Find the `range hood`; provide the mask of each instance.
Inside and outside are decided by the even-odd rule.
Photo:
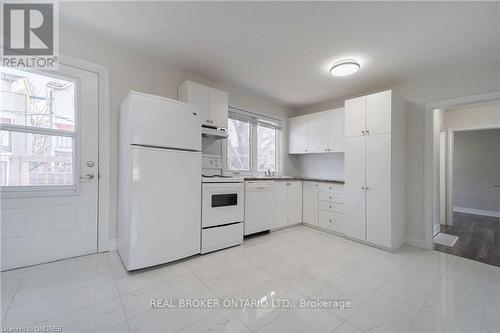
[[[227,129],[223,128],[217,128],[202,126],[202,137],[212,138],[217,139],[224,139],[228,137]]]

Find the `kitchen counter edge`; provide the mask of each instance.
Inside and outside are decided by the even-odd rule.
[[[253,177],[249,176],[251,177],[244,177],[245,182],[246,181],[263,181],[267,180],[282,181],[298,180],[305,181],[310,181],[325,182],[332,183],[343,184],[346,182],[343,180],[326,179],[322,178],[302,177],[295,176],[285,177]]]

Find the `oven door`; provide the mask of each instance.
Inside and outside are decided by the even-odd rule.
[[[202,228],[239,222],[243,222],[244,218],[244,183],[204,183],[202,193]]]

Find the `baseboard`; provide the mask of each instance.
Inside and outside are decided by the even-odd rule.
[[[111,239],[113,240],[109,240],[109,251],[112,251],[117,250],[117,240],[115,239]]]
[[[420,248],[424,249],[426,248],[425,244],[425,240],[412,237],[406,237],[406,239],[405,244]]]
[[[462,207],[456,207],[457,206],[453,207],[453,209],[454,212],[466,213],[470,214],[486,216],[493,217],[500,217],[500,213],[498,212],[487,210],[483,210],[470,208]]]

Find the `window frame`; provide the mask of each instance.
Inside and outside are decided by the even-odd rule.
[[[230,116],[231,113],[239,115],[242,118],[248,118],[248,122],[250,127],[250,136],[249,140],[250,148],[249,150],[250,154],[249,158],[250,166],[250,170],[238,170],[230,169],[228,164],[227,147],[227,140],[224,140],[223,149],[224,170],[229,174],[247,176],[254,176],[265,175],[265,171],[258,171],[258,144],[257,127],[259,126],[259,122],[263,122],[272,124],[276,124],[275,132],[276,134],[275,152],[276,158],[276,170],[273,170],[276,176],[282,175],[282,164],[283,156],[282,158],[283,128],[283,120],[248,111],[235,107],[229,106],[230,112],[227,119],[235,119]]]
[[[8,186],[0,186],[0,192],[2,197],[9,198],[24,198],[46,196],[57,196],[80,195],[80,183],[79,179],[80,171],[80,80],[70,76],[64,76],[43,70],[31,70],[29,72],[70,82],[74,84],[74,131],[70,131],[57,129],[20,125],[0,123],[0,130],[8,131],[12,137],[13,132],[54,136],[67,137],[72,138],[73,146],[72,145],[74,166],[73,169],[73,184],[65,185],[48,185]]]

